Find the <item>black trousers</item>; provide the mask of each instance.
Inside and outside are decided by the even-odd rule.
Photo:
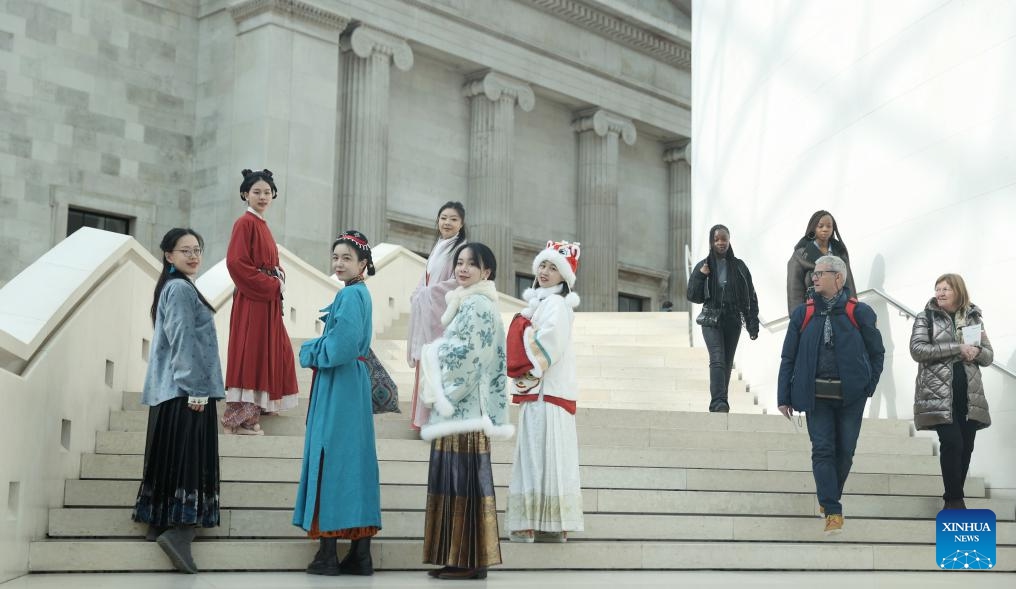
[[[973,450],[977,426],[976,422],[969,421],[963,416],[956,416],[953,423],[940,425],[936,428],[940,443],[940,463],[945,492],[942,498],[946,501],[964,499],[963,489]]]
[[[717,327],[702,327],[702,333],[709,356],[710,380],[710,391],[711,397],[709,410],[714,412],[729,409],[728,394],[729,382],[733,366],[733,362],[741,331],[741,323],[739,317],[729,317],[723,314]]]

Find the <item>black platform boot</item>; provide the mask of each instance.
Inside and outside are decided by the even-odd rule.
[[[340,568],[336,550],[337,544],[336,538],[321,538],[319,550],[312,561],[308,566],[306,570],[308,574],[331,576],[336,576],[340,574]]]
[[[354,575],[369,576],[374,574],[370,546],[371,540],[370,537],[352,541],[349,551],[340,564],[340,569],[343,574]]]

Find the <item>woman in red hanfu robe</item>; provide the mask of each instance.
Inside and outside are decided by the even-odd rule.
[[[279,264],[278,247],[263,215],[278,194],[271,171],[243,170],[244,179],[240,187],[241,199],[248,203],[247,211],[235,222],[226,256],[227,268],[236,288],[233,297],[225,383],[227,407],[223,414],[222,421],[226,434],[263,435],[259,420],[262,413],[272,413],[296,407],[298,390],[293,349],[283,321],[282,298],[285,288],[285,275]]]

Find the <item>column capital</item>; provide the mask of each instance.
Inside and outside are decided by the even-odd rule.
[[[586,131],[593,131],[601,137],[606,137],[608,133],[616,133],[629,145],[633,145],[637,139],[636,129],[631,120],[609,111],[595,107],[575,113],[572,125],[573,130],[580,133]]]
[[[463,88],[463,93],[467,98],[471,98],[482,95],[493,102],[505,97],[512,98],[524,112],[528,112],[532,110],[535,104],[535,96],[529,84],[517,79],[489,70],[484,70],[467,76],[467,80]]]
[[[691,140],[687,140],[669,143],[664,145],[664,152],[663,156],[664,162],[669,163],[682,161],[686,161],[690,166],[692,161],[691,156]]]
[[[333,43],[337,42],[338,34],[345,30],[351,19],[330,10],[300,0],[242,0],[229,5],[229,11],[241,34],[245,33],[268,24],[272,24],[288,28],[296,26],[305,32],[318,36]],[[315,30],[311,31],[304,29],[308,25]]]
[[[389,33],[361,24],[343,37],[342,46],[344,50],[350,50],[360,58],[368,58],[377,53],[388,55],[399,70],[408,71],[413,66],[414,58],[412,50],[405,40]]]

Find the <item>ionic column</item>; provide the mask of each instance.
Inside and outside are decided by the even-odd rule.
[[[344,94],[344,102],[340,149],[341,166],[337,181],[339,206],[336,231],[355,228],[366,234],[373,245],[386,240],[387,181],[390,69],[392,62],[401,71],[408,71],[413,66],[413,53],[405,41],[387,33],[361,25],[342,38],[342,71]]]
[[[498,262],[499,268],[495,281],[499,291],[512,294],[514,286],[511,213],[512,208],[514,148],[514,117],[516,104],[526,112],[531,111],[535,103],[535,98],[529,84],[494,72],[484,71],[469,78],[462,91],[469,100],[471,125],[468,170],[468,211],[470,240],[483,242],[491,248]]]
[[[686,267],[689,261],[685,257],[685,244],[690,245],[695,252],[694,244],[690,244],[691,234],[691,178],[690,163],[691,150],[690,142],[686,141],[680,143],[668,145],[664,152],[664,160],[667,164],[668,175],[669,229],[668,254],[670,277],[667,295],[674,305],[674,311],[688,311],[691,307],[686,299],[687,282]]]
[[[636,141],[636,129],[630,120],[600,108],[578,112],[572,126],[578,134],[578,235],[582,248],[580,275],[581,279],[582,311],[616,311],[618,291],[618,178],[619,140],[631,145]]]

